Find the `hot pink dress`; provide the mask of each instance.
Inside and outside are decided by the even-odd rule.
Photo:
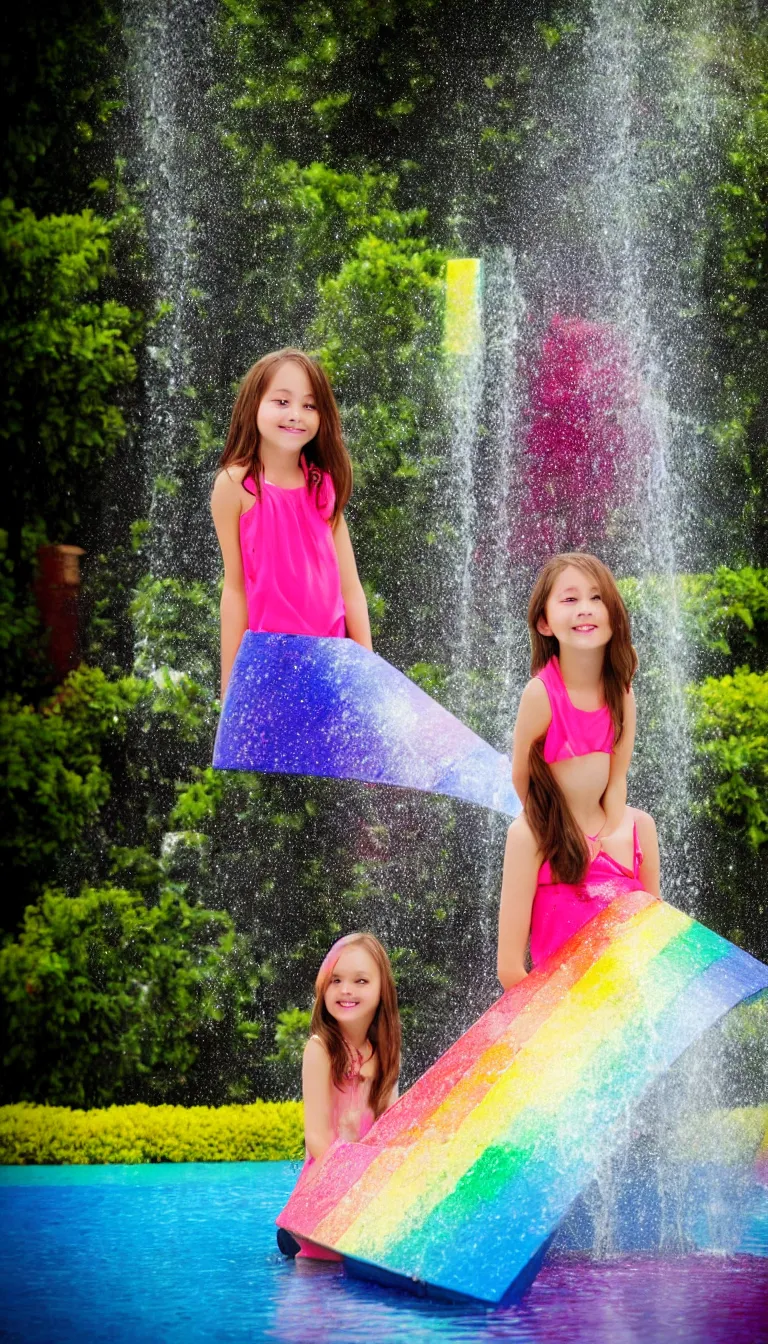
[[[359,1071],[346,1078],[344,1088],[333,1087],[333,1126],[334,1138],[349,1142],[359,1142],[370,1130],[375,1118],[369,1102],[371,1079],[361,1077]],[[337,1261],[341,1259],[336,1253],[298,1238],[301,1248],[296,1257]],[[311,1182],[316,1164],[314,1158],[307,1156],[298,1180],[296,1190]]]
[[[574,933],[621,894],[645,889],[638,876],[643,857],[635,826],[633,830],[633,863],[631,869],[626,868],[610,855],[601,850],[592,859],[582,881],[576,884],[557,882],[553,878],[548,860],[540,867],[532,911],[530,942],[531,961],[535,967],[554,952]]]
[[[336,496],[330,475],[308,470],[302,457],[301,463],[307,484],[297,488],[282,488],[262,479],[260,499],[252,476],[243,480],[243,486],[256,502],[240,518],[240,536],[248,614],[248,627],[251,631],[332,637],[345,637],[345,612],[338,562],[330,522]]]
[[[593,857],[581,882],[574,884],[554,881],[548,860],[541,866],[532,909],[530,943],[531,959],[534,967],[552,954],[573,934],[619,895],[644,888],[638,877],[642,856],[635,826],[633,830],[633,860],[631,869],[626,868],[614,858],[601,850]],[[549,763],[598,752],[612,753],[614,732],[609,708],[605,706],[593,711],[580,710],[572,704],[563,680],[558,659],[554,656],[537,675],[546,687],[552,711],[552,719],[545,738],[544,760]]]

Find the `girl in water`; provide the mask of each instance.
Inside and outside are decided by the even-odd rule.
[[[266,355],[249,370],[240,387],[212,495],[212,511],[226,571],[221,601],[221,693],[223,698],[245,630],[350,638],[371,649],[371,636],[367,605],[343,512],[352,490],[352,466],[342,436],[338,409],[327,376],[320,366],[299,350],[288,348]]]
[[[389,960],[381,943],[371,933],[353,933],[339,939],[326,956],[317,975],[310,1038],[304,1050],[302,1081],[307,1158],[299,1178],[299,1186],[313,1179],[313,1169],[337,1138],[354,1143],[363,1138],[374,1122],[396,1099],[400,1060],[401,1032],[396,990]],[[278,1229],[278,1245],[285,1255],[337,1260],[339,1256],[320,1247],[299,1243],[283,1228]]]
[[[505,990],[525,977],[525,952],[530,935],[530,959],[535,967],[620,893],[641,889],[659,897],[659,856],[655,825],[650,815],[626,806],[626,778],[634,743],[635,705],[631,682],[637,667],[627,612],[610,571],[595,556],[569,552],[550,559],[539,575],[530,600],[528,616],[532,647],[531,680],[523,692],[514,734],[513,782],[524,809],[509,829],[505,855],[499,922],[498,975]]]

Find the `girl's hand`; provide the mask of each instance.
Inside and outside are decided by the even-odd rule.
[[[337,521],[333,531],[333,536],[339,567],[342,596],[344,600],[346,624],[348,636],[372,652],[372,642],[367,602],[358,574],[352,545],[345,519],[342,514]]]
[[[214,483],[211,499],[211,508],[224,563],[224,582],[220,603],[221,625],[221,696],[223,700],[236,655],[248,624],[247,604],[240,541],[240,520],[245,492],[241,489],[246,467],[232,468],[220,471]]]
[[[536,676],[528,682],[522,695],[515,724],[513,741],[512,776],[513,786],[521,804],[525,805],[530,782],[529,759],[532,743],[545,734],[552,720],[551,706],[548,694],[543,682]]]
[[[497,975],[505,991],[526,977],[525,957],[530,930],[532,905],[536,890],[541,859],[535,838],[525,818],[522,814],[511,824],[507,835],[502,882],[498,932]]]
[[[302,1074],[302,1088],[304,1107],[305,1142],[308,1153],[318,1161],[326,1154],[334,1139],[332,1107],[332,1079],[330,1058],[321,1040],[314,1035],[307,1043],[304,1051]]]

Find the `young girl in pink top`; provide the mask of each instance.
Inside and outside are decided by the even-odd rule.
[[[238,649],[246,630],[332,637],[348,636],[370,649],[371,637],[366,599],[359,578],[343,512],[352,490],[352,467],[342,436],[339,414],[330,384],[321,366],[302,352],[289,348],[265,356],[248,371],[239,389],[212,496],[212,511],[226,571],[221,602],[221,689],[223,698]]]
[[[364,1137],[377,1117],[396,1099],[400,1060],[401,1033],[396,990],[388,957],[381,943],[371,933],[354,933],[338,939],[326,956],[317,975],[310,1037],[304,1052],[302,1080],[307,1158],[299,1178],[300,1185],[313,1180],[315,1165],[337,1139],[355,1143]],[[336,1260],[340,1257],[320,1247],[299,1243],[283,1229],[278,1230],[278,1245],[285,1254]]]
[[[553,557],[540,573],[530,600],[528,617],[532,649],[531,679],[522,696],[514,733],[513,784],[525,808],[509,829],[505,856],[499,921],[498,976],[505,990],[524,977],[528,937],[534,967],[556,951],[572,934],[621,893],[640,889],[659,896],[659,857],[655,825],[650,815],[626,806],[626,778],[635,738],[635,703],[631,683],[638,663],[631,641],[628,615],[611,573],[594,555],[570,553]]]

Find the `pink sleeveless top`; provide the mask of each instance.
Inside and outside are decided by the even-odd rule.
[[[545,684],[552,712],[552,719],[546,734],[544,746],[544,759],[547,764],[597,752],[612,753],[614,733],[610,711],[607,705],[593,711],[587,711],[576,708],[571,702],[563,680],[557,656],[553,656],[549,661],[536,675]]]
[[[635,825],[633,829],[633,860],[631,869],[625,867],[610,855],[600,850],[591,861],[581,883],[571,884],[554,881],[548,860],[540,867],[532,910],[530,944],[531,961],[535,967],[552,954],[574,933],[617,897],[632,891],[645,890],[638,876],[643,857]]]
[[[346,629],[338,561],[329,522],[336,498],[330,475],[322,472],[319,481],[303,487],[285,489],[263,479],[260,500],[252,476],[243,480],[244,489],[256,499],[253,506],[240,516],[240,536],[248,614],[248,628],[253,631],[320,636],[345,637]],[[302,457],[301,463],[306,479],[310,480]]]
[[[370,1130],[374,1122],[374,1117],[369,1100],[371,1078],[364,1079],[358,1074],[346,1079],[343,1090],[333,1085],[333,1130],[335,1139],[340,1139],[346,1142],[359,1142]],[[338,1261],[341,1257],[334,1252],[299,1238],[301,1248],[296,1257]],[[312,1168],[316,1165],[313,1157],[307,1155],[295,1189],[311,1181]]]

